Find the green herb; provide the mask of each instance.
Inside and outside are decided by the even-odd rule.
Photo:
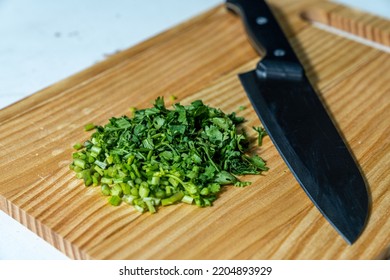
[[[137,109],[136,107],[131,107],[129,108],[130,114],[130,116],[133,117]]]
[[[258,138],[257,136],[258,142],[258,146],[261,146],[262,144],[263,138],[268,135],[264,128],[262,127],[253,127],[253,128],[258,134]]]
[[[95,125],[92,123],[88,123],[90,124],[86,124],[84,127],[84,130],[87,131],[89,131],[95,128]]]
[[[73,148],[76,150],[78,150],[82,148],[84,146],[80,143],[77,143],[73,145]]]
[[[122,200],[119,196],[115,195],[114,195],[110,197],[108,201],[109,201],[110,204],[114,206],[118,206],[121,202]]]
[[[103,183],[101,186],[101,191],[103,195],[107,196],[111,195],[111,191],[110,187],[106,184]]]
[[[96,128],[91,136],[73,155],[73,161],[70,166],[78,178],[83,180],[86,186],[100,186],[102,195],[109,196],[109,203],[116,206],[123,202],[132,205],[137,211],[155,213],[160,205],[165,206],[181,202],[202,207],[212,205],[225,185],[246,186],[251,182],[242,182],[236,176],[247,174],[259,174],[268,169],[264,160],[257,155],[248,155],[249,141],[243,131],[236,127],[245,120],[233,114],[226,114],[219,109],[207,106],[200,99],[187,106],[176,103],[171,110],[166,108],[162,96],[156,99],[153,107],[134,111],[131,118],[127,116],[111,118],[105,126],[88,125],[89,129]]]

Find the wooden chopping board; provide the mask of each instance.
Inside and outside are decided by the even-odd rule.
[[[100,63],[0,111],[0,208],[71,258],[79,259],[378,259],[390,245],[390,175],[389,171],[390,155],[390,54],[316,28],[300,17],[300,13],[309,9],[309,5],[317,5],[315,14],[326,20],[342,15],[343,22],[354,22],[358,25],[378,27],[380,38],[387,38],[388,25],[377,24],[387,21],[374,17],[374,21],[359,21],[367,17],[355,11],[353,20],[342,13],[349,9],[330,3],[310,0],[298,1],[275,0],[270,2],[277,16],[284,19],[282,24],[305,67],[311,81],[344,136],[359,164],[368,184],[372,203],[366,229],[354,245],[348,246],[314,206],[296,181],[268,137],[256,151],[267,160],[270,170],[263,176],[247,176],[254,184],[245,188],[228,187],[211,208],[201,208],[183,204],[160,208],[157,214],[140,214],[127,205],[116,207],[109,206],[97,188],[85,188],[69,169],[73,144],[89,137],[83,130],[84,124],[91,122],[104,125],[110,117],[129,113],[129,107],[148,108],[156,97],[175,95],[181,104],[187,104],[197,99],[228,112],[236,112],[247,119],[248,135],[254,137],[251,127],[261,125],[253,110],[237,77],[238,73],[254,68],[259,58],[248,42],[240,19],[220,6],[126,51],[117,54]],[[237,110],[240,105],[248,107],[243,112]],[[364,31],[354,30],[348,30],[360,35]]]

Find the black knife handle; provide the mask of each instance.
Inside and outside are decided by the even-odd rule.
[[[264,0],[226,0],[226,7],[240,15],[244,24],[246,31],[253,46],[259,54],[264,57],[257,67],[258,77],[273,77],[285,79],[301,79],[303,74],[303,69],[296,55],[282,30],[272,12]]]

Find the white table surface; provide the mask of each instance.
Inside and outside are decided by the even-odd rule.
[[[61,1],[39,0],[0,0],[0,109],[5,107],[31,94],[94,64],[114,52],[128,48],[175,25],[223,2],[222,0],[166,0],[162,1],[154,0],[143,1],[135,0],[71,0]],[[57,259],[63,260],[68,258],[42,239],[8,216],[0,210],[0,259],[47,260]],[[390,0],[338,0],[336,1],[365,10],[385,17],[390,18]]]

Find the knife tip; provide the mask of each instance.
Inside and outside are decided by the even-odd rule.
[[[363,232],[366,226],[368,215],[368,207],[365,212],[365,214],[356,215],[355,219],[354,219],[352,224],[347,228],[343,228],[343,230],[334,225],[336,229],[344,239],[350,246],[354,244],[356,242]]]

